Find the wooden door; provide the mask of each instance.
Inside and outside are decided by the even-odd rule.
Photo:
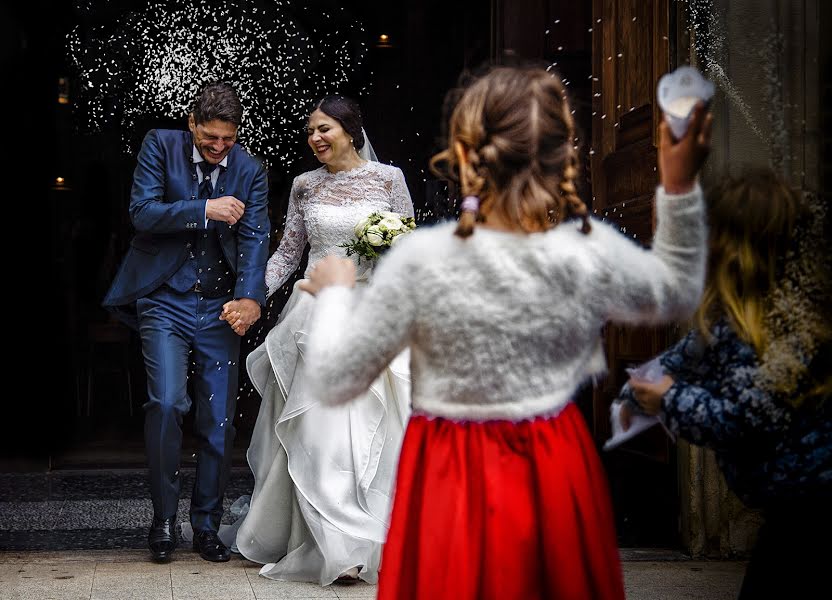
[[[654,102],[656,81],[670,67],[671,19],[667,0],[492,0],[492,55],[499,60],[506,55],[548,62],[567,82],[581,137],[579,144],[586,177],[581,179],[581,194],[598,216],[616,222],[626,234],[643,243],[650,240],[653,227],[653,195],[657,180],[655,143],[659,114]],[[609,475],[621,546],[674,545],[678,537],[678,500],[675,458],[663,432],[651,432],[620,450],[601,454]],[[626,377],[624,369],[650,358],[668,345],[676,333],[668,328],[606,328],[604,335],[610,373],[594,390],[583,390],[576,399],[590,426],[599,448],[610,435],[609,406]]]
[[[616,223],[624,234],[645,245],[651,240],[654,223],[653,200],[657,177],[657,133],[660,115],[655,99],[656,82],[670,67],[670,15],[667,0],[593,0],[592,38],[593,90],[592,146],[590,162],[592,189],[592,208],[595,216]],[[678,510],[675,461],[669,439],[657,428],[620,449],[604,455],[618,518],[619,534],[622,545],[672,545],[676,538]],[[593,433],[599,443],[610,436],[609,406],[627,377],[625,368],[643,362],[667,347],[677,333],[668,327],[632,327],[608,326],[603,331],[610,374],[595,389],[593,395]]]

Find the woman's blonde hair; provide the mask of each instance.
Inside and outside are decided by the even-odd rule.
[[[578,197],[575,183],[579,173],[574,121],[562,82],[554,74],[538,68],[496,67],[475,81],[465,89],[450,118],[448,147],[431,159],[431,168],[437,175],[459,182],[463,196],[475,196],[481,199],[482,212],[496,213],[505,221],[517,225],[527,232],[545,231],[565,219],[576,217],[582,219],[582,232],[589,233],[590,227],[586,206]],[[460,237],[470,236],[478,213],[472,210],[463,210],[456,233]],[[459,165],[454,149],[456,143],[460,143],[468,155],[468,164]]]
[[[708,340],[710,325],[723,315],[728,318],[735,333],[754,348],[760,364],[755,376],[756,385],[770,393],[777,394],[794,407],[823,405],[832,392],[832,329],[827,313],[831,296],[829,239],[825,232],[826,215],[822,204],[808,199],[791,189],[769,169],[746,170],[740,177],[728,177],[707,196],[709,227],[709,263],[703,299],[696,316],[699,330]]]
[[[771,307],[769,295],[782,275],[785,257],[794,240],[796,226],[805,210],[799,195],[792,190],[769,169],[760,168],[747,171],[739,177],[727,177],[707,195],[709,230],[709,256],[706,282],[702,301],[695,317],[700,332],[707,338],[712,322],[724,315],[729,319],[737,335],[756,350],[758,356],[762,357],[769,341],[765,321]]]

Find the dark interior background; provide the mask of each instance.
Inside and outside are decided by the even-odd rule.
[[[143,10],[148,2],[129,0],[97,3],[95,10],[78,10],[90,3],[59,0],[46,6],[30,2],[2,7],[4,36],[3,63],[7,93],[6,146],[14,167],[6,173],[20,207],[10,223],[19,240],[8,256],[14,263],[15,310],[26,312],[9,322],[19,329],[12,367],[23,386],[14,408],[21,413],[6,439],[4,454],[34,468],[143,465],[141,402],[144,392],[143,366],[137,336],[111,319],[99,305],[133,233],[126,212],[135,156],[124,153],[118,126],[90,132],[78,105],[79,84],[67,58],[66,35],[78,24],[89,28],[109,23],[129,12]],[[480,2],[341,2],[314,0],[291,15],[311,31],[324,14],[363,24],[367,52],[349,84],[330,91],[357,97],[365,115],[365,128],[380,159],[402,167],[422,223],[453,214],[446,201],[446,186],[428,173],[427,160],[436,151],[444,96],[464,69],[483,64],[490,56],[491,6]],[[295,152],[301,158],[289,168],[273,164],[269,171],[273,246],[279,239],[291,180],[299,173],[318,166],[299,127]],[[242,375],[238,414],[238,446],[244,450],[260,399]],[[244,348],[251,349],[276,320],[292,282],[275,295],[259,329],[248,336]],[[152,127],[186,128],[186,115],[176,118],[147,117],[130,134],[141,136]],[[302,76],[327,77],[313,69]],[[379,43],[380,34],[388,35],[388,43]],[[67,103],[56,100],[63,92]]]
[[[146,7],[147,0],[100,1],[94,11],[79,12],[71,0],[4,4],[0,8],[4,110],[0,128],[3,135],[6,220],[7,360],[6,430],[2,437],[2,470],[33,471],[144,467],[142,404],[146,386],[138,336],[112,320],[99,305],[132,234],[127,214],[134,156],[124,153],[118,128],[88,133],[73,114],[79,86],[67,61],[66,36],[78,22],[103,21]],[[309,0],[301,18],[314,20],[315,8],[363,23],[366,57],[350,83],[335,91],[356,97],[363,108],[366,129],[380,159],[402,168],[422,224],[455,215],[446,184],[428,173],[428,158],[439,149],[444,97],[464,73],[496,60],[502,62],[530,60],[549,65],[565,77],[580,131],[578,141],[584,164],[580,193],[590,206],[592,195],[588,153],[592,122],[592,1],[563,0],[439,0],[363,1]],[[624,545],[674,545],[678,507],[672,466],[620,459],[613,464],[613,492]],[[295,151],[302,158],[289,169],[273,166],[269,172],[273,247],[279,239],[291,180],[299,173],[317,166],[299,129]],[[260,401],[242,369],[234,465],[245,467],[244,455]],[[260,324],[245,340],[244,353],[254,347],[278,317],[294,279],[274,295]],[[186,128],[184,115],[176,119],[147,117],[137,135],[153,127]],[[591,390],[584,389],[577,401],[590,424],[593,420]],[[193,441],[186,435],[182,466],[189,467]],[[389,35],[389,44],[379,44],[379,35]],[[650,511],[644,512],[645,498],[652,500]],[[58,102],[59,93],[66,93],[68,103]],[[638,481],[638,491],[626,482]]]

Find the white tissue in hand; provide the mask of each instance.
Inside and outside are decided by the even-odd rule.
[[[700,100],[706,105],[712,98],[715,91],[714,84],[702,76],[698,70],[688,65],[684,65],[672,72],[661,76],[657,86],[657,100],[667,122],[676,140],[683,138],[687,130],[694,105]]]
[[[623,402],[614,402],[610,407],[610,417],[612,429],[612,436],[604,443],[603,450],[611,450],[657,424],[663,424],[658,416],[651,416],[639,414],[631,414],[630,425],[625,432],[621,424],[620,413]]]
[[[610,408],[610,413],[612,436],[603,446],[603,450],[611,450],[657,424],[660,424],[674,442],[676,438],[667,428],[659,415],[632,414],[629,427],[625,432],[621,424],[620,413],[623,402],[614,402]],[[634,379],[650,383],[655,383],[661,380],[665,374],[659,358],[655,357],[639,366],[626,369],[627,373]]]
[[[661,364],[659,357],[655,357],[649,361],[642,364],[637,367],[631,368],[627,368],[626,371],[632,378],[642,381],[651,383],[655,383],[661,380],[664,375],[664,371]]]
[[[684,96],[675,99],[668,103],[666,111],[669,115],[680,118],[686,118],[691,112],[698,100],[698,98],[694,96]]]

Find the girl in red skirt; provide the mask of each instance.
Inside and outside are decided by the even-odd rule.
[[[410,233],[383,258],[367,288],[355,290],[355,268],[350,260],[329,257],[317,264],[303,288],[317,297],[305,360],[319,398],[344,403],[360,395],[401,350],[410,346],[413,412],[402,447],[390,529],[383,555],[378,596],[381,600],[622,599],[624,594],[612,512],[602,466],[573,397],[580,384],[605,370],[599,330],[607,320],[630,323],[659,322],[686,316],[696,308],[702,286],[705,254],[703,201],[695,176],[707,153],[710,121],[698,107],[686,136],[674,144],[665,124],[661,126],[661,180],[656,199],[658,223],[651,251],[645,250],[607,223],[591,219],[576,192],[577,164],[574,124],[561,80],[541,69],[496,68],[469,86],[452,113],[448,148],[432,161],[460,183],[465,197],[459,224],[444,224]],[[388,215],[385,227],[396,228],[395,215]]]

